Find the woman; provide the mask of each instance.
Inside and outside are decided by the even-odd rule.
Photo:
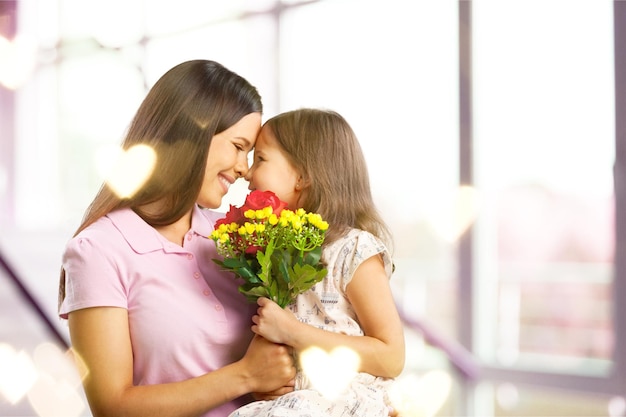
[[[295,372],[290,354],[285,346],[274,344],[249,332],[251,308],[237,291],[238,281],[219,271],[211,259],[216,257],[214,243],[208,238],[217,215],[204,208],[218,208],[231,183],[248,172],[247,155],[253,148],[261,123],[262,104],[258,91],[244,79],[215,62],[196,60],[183,63],[171,69],[154,85],[137,111],[123,143],[125,151],[136,145],[147,145],[157,153],[154,170],[142,187],[131,197],[120,197],[105,183],[88,209],[81,225],[65,249],[60,284],[60,317],[67,318],[73,348],[87,369],[83,385],[94,416],[223,416],[249,400],[247,393],[273,391],[274,396],[288,389]]]

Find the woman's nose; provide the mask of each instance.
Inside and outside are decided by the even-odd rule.
[[[237,174],[238,178],[246,178],[249,172],[248,162],[247,158],[240,158],[237,163],[235,167],[235,173]]]
[[[253,164],[246,173],[244,177],[244,179],[250,183],[250,187],[252,186],[252,182],[253,174],[255,168],[254,164]]]

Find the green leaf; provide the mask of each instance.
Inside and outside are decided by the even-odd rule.
[[[245,295],[249,302],[256,302],[257,299],[262,296],[269,297],[267,290],[264,286],[256,286],[248,289],[244,289],[243,286],[239,286],[239,292],[244,295]]]
[[[283,282],[288,285],[291,281],[289,271],[292,260],[292,256],[288,251],[284,250],[278,250],[274,259],[277,266],[277,274],[281,277]]]
[[[301,293],[309,289],[322,280],[327,274],[327,270],[324,268],[318,270],[314,267],[310,265],[301,265],[295,264],[292,269],[292,274],[291,278],[293,286],[293,292],[297,294]]]
[[[239,286],[239,290],[250,302],[255,302],[258,297],[264,296],[273,300],[283,308],[294,300],[301,293],[309,289],[326,276],[327,271],[320,262],[322,253],[321,247],[317,247],[310,251],[301,251],[288,242],[283,242],[285,247],[277,246],[280,242],[276,243],[279,238],[275,236],[269,240],[268,244],[263,251],[258,251],[253,259],[248,255],[242,254],[237,258],[225,258],[221,260],[213,260],[216,264],[225,269],[233,272],[244,280],[244,284]]]
[[[268,244],[264,251],[258,251],[256,255],[260,266],[260,270],[258,273],[258,278],[266,284],[270,284],[272,262],[271,260],[274,249],[274,243],[272,239]]]
[[[257,265],[251,260],[242,255],[240,258],[227,258],[220,260],[212,259],[218,265],[224,270],[230,271],[247,281],[259,282],[257,274]]]
[[[244,267],[238,268],[234,270],[235,274],[239,276],[245,280],[245,281],[255,283],[260,283],[262,282],[259,278],[256,272],[252,270],[253,269],[248,266]]]
[[[248,296],[252,296],[257,298],[261,296],[268,296],[267,288],[266,288],[262,286],[256,286],[249,288],[244,288],[244,286],[241,286],[238,291]]]
[[[232,269],[244,267],[249,265],[248,263],[245,259],[237,258],[225,258],[221,264],[225,267],[229,269]]]
[[[322,253],[322,248],[320,247],[316,247],[316,248],[312,250],[305,253],[304,258],[304,263],[310,265],[314,266],[319,264],[321,259]]]

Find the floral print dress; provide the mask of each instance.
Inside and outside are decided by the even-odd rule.
[[[323,257],[329,271],[326,277],[312,288],[299,296],[295,302],[287,307],[293,312],[300,321],[325,330],[355,336],[364,336],[355,313],[346,296],[346,289],[359,265],[368,258],[377,255],[382,257],[387,276],[391,278],[392,268],[391,256],[383,243],[370,233],[352,228],[346,235],[324,248]],[[253,402],[233,412],[229,417],[307,417],[330,416],[335,417],[360,416],[375,417],[388,415],[389,411],[386,391],[392,380],[359,372],[350,382],[348,387],[338,396],[331,398],[325,396],[314,388],[306,374],[299,369],[296,378],[296,390],[275,400]]]

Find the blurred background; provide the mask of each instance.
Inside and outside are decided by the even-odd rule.
[[[618,255],[626,241],[624,159],[626,146],[626,3],[608,0],[247,0],[20,0],[0,3],[0,416],[90,416],[77,376],[67,364],[68,331],[56,314],[58,276],[63,248],[99,187],[111,156],[148,88],[167,70],[185,59],[215,59],[256,85],[264,99],[264,120],[279,112],[305,106],[330,108],[343,114],[357,133],[367,158],[375,201],[394,232],[396,272],[391,282],[406,326],[407,364],[393,397],[405,416],[626,416],[626,264]],[[224,203],[241,204],[248,186],[240,179]]]

